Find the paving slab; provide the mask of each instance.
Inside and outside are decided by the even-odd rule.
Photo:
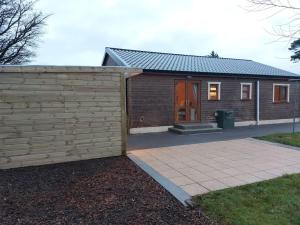
[[[164,183],[167,188],[171,186],[175,194],[181,194],[180,199],[186,199],[190,196],[199,195],[218,190],[257,182],[275,178],[285,174],[300,173],[300,149],[288,148],[289,147],[249,138],[239,139],[193,144],[145,149],[140,149],[129,152],[129,157],[136,159],[144,164],[151,169],[150,173],[157,175],[164,179]]]

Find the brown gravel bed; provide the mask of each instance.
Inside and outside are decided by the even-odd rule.
[[[0,170],[0,224],[3,225],[33,224],[38,225],[47,224],[85,224],[138,225],[151,224],[155,225],[164,224],[169,224],[176,225],[183,224],[187,225],[192,224],[212,224],[205,217],[200,214],[198,209],[191,210],[185,208],[172,196],[163,188],[126,157],[108,158],[44,166],[23,168],[7,170]]]

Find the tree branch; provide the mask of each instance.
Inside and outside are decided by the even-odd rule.
[[[49,15],[45,15],[41,12],[37,12],[33,9],[35,2],[28,0],[0,0],[0,64],[13,64],[29,62],[34,55],[33,49],[36,47],[39,40],[39,38],[42,33],[42,29],[45,24],[45,22]]]
[[[246,0],[251,4],[250,6],[251,8],[252,6],[255,11],[255,7],[257,11],[257,9],[263,10],[275,8],[280,8],[294,10],[300,10],[300,7],[292,6],[290,2],[287,0],[287,3],[285,4],[281,3],[281,1],[275,0]]]

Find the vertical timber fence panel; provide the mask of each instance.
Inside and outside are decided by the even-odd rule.
[[[125,78],[143,72],[138,69],[134,69],[122,67],[60,67],[38,66],[1,66],[0,71],[0,169],[37,165],[114,156],[126,154],[126,141],[127,137],[126,130],[126,89]]]

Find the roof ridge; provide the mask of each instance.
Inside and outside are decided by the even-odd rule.
[[[150,51],[144,50],[128,49],[122,48],[110,47],[106,47],[106,48],[114,50],[118,50],[131,51],[139,52],[152,53],[160,54],[173,55],[186,56],[199,57],[208,58],[212,58],[214,57],[206,56],[197,55],[187,54],[174,53],[166,52]],[[252,61],[254,60],[246,59],[236,58],[222,57],[214,58],[215,59],[222,59],[235,60],[248,61]]]

